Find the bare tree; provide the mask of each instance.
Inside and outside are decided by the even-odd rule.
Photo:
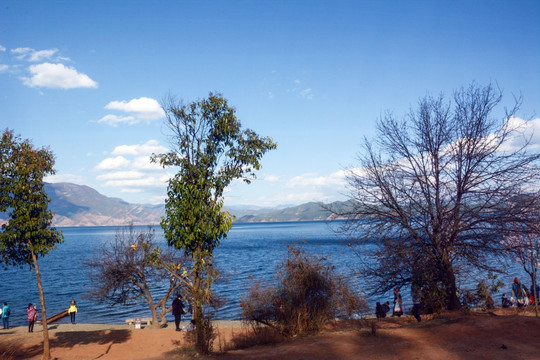
[[[93,258],[84,264],[90,267],[89,275],[94,285],[89,294],[89,298],[114,305],[119,304],[128,305],[135,301],[144,300],[148,305],[152,314],[152,326],[157,328],[167,322],[165,315],[173,309],[166,304],[172,294],[182,286],[181,275],[171,276],[171,272],[187,271],[184,267],[186,261],[185,257],[178,256],[176,250],[169,248],[163,250],[155,244],[153,228],[149,227],[147,231],[136,232],[133,225],[118,230],[113,241],[106,243],[94,253]],[[168,283],[166,292],[159,299],[154,300],[156,285]],[[162,309],[158,314],[158,308]]]
[[[483,87],[472,84],[455,92],[452,100],[445,100],[443,95],[437,97],[427,96],[421,99],[417,109],[410,111],[401,122],[389,112],[377,124],[377,138],[373,141],[365,140],[363,150],[358,157],[362,168],[350,170],[348,178],[352,206],[347,211],[334,211],[350,220],[344,228],[360,241],[375,241],[380,245],[375,251],[376,261],[369,261],[365,268],[372,277],[374,290],[383,290],[413,282],[426,282],[426,275],[444,296],[445,308],[457,310],[461,307],[457,293],[456,276],[460,265],[482,269],[489,268],[487,258],[501,253],[501,219],[506,222],[519,221],[506,206],[514,197],[531,191],[537,184],[539,153],[530,153],[529,140],[522,131],[524,123],[514,117],[521,99],[514,99],[514,106],[506,111],[501,122],[494,117],[494,109],[502,102],[502,92],[491,85]]]

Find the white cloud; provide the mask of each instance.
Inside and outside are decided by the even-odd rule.
[[[140,193],[147,196],[149,193],[159,194],[159,199],[145,200],[145,202],[156,203],[162,202],[163,198],[162,194],[166,193],[167,182],[175,174],[168,171],[157,164],[151,163],[150,156],[153,153],[157,153],[168,152],[167,148],[159,144],[158,140],[150,140],[142,144],[127,145],[127,144],[116,146],[109,157],[100,162],[94,169],[100,172],[97,176],[97,180],[102,182],[103,186],[116,188],[121,192],[127,194],[135,194]]]
[[[15,59],[33,62],[39,62],[44,60],[49,59],[59,51],[56,48],[44,50],[35,50],[31,48],[26,47],[24,48],[20,48],[12,49],[10,53],[15,54]]]
[[[280,177],[275,175],[266,175],[260,178],[263,180],[269,182],[276,182],[280,181]]]
[[[290,188],[311,186],[314,187],[332,186],[333,187],[341,187],[345,186],[346,182],[345,180],[346,172],[342,170],[330,174],[329,176],[319,176],[316,174],[306,174],[299,176],[294,177],[287,182],[286,186]]]
[[[121,145],[116,147],[112,152],[113,155],[131,155],[135,156],[144,155],[150,155],[154,153],[158,154],[159,153],[164,153],[169,151],[169,149],[163,146],[161,146],[157,140],[148,140],[145,144],[139,145]]]
[[[57,174],[53,175],[45,176],[44,180],[45,182],[54,183],[61,183],[66,182],[71,183],[82,184],[84,181],[82,177],[78,175],[70,174]]]
[[[4,46],[0,45],[0,52],[5,52],[6,50],[6,48]]]
[[[129,179],[139,179],[144,177],[144,173],[137,171],[134,170],[130,171],[117,171],[100,175],[96,177],[99,180],[108,180]]]
[[[137,123],[141,121],[132,116],[119,116],[110,114],[105,116],[97,121],[99,123],[104,123],[111,126],[116,127],[120,124],[124,123],[130,125],[136,124]]]
[[[133,99],[129,101],[113,101],[106,105],[105,108],[111,110],[117,110],[129,113],[135,116],[136,118],[146,120],[156,120],[164,117],[165,114],[159,103],[154,99],[146,97],[141,97],[137,99]]]
[[[29,66],[29,70],[32,75],[30,78],[23,78],[23,83],[28,86],[33,87],[64,88],[62,89],[81,88],[97,88],[97,83],[86,75],[78,72],[74,68],[66,66],[62,64],[43,63],[36,65]]]
[[[301,97],[305,99],[310,100],[313,98],[312,89],[310,88],[308,88],[303,90],[299,93]]]
[[[127,179],[111,180],[106,182],[103,186],[115,187],[119,187],[123,189],[131,187],[141,187],[139,186],[148,187],[161,187],[165,188],[168,180],[171,177],[167,174],[162,174],[164,175],[146,176],[140,179]]]
[[[99,163],[96,167],[96,170],[106,171],[107,170],[115,170],[125,168],[129,166],[131,162],[129,160],[122,156],[116,156],[118,157],[104,159],[104,160]]]
[[[141,157],[136,157],[133,161],[133,166],[138,169],[143,170],[153,170],[158,171],[163,169],[162,166],[157,163],[152,163],[150,160],[150,156],[139,156]]]
[[[526,144],[526,142],[530,140],[529,145],[530,148],[536,148],[540,147],[540,118],[537,118],[527,121],[523,119],[515,117],[511,117],[508,121],[510,127],[517,130],[516,132],[504,145],[503,151],[514,151],[520,148]]]
[[[7,72],[9,70],[9,66],[4,64],[0,64],[0,73]]]

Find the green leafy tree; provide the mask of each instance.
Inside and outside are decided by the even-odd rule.
[[[29,140],[22,140],[10,130],[4,130],[0,144],[0,161],[1,167],[0,190],[0,210],[9,213],[9,219],[7,223],[2,225],[2,232],[0,232],[0,259],[7,266],[13,265],[20,266],[27,264],[34,267],[40,297],[43,329],[43,359],[50,359],[50,347],[47,326],[46,308],[38,263],[38,257],[45,256],[60,243],[63,242],[63,234],[50,226],[54,214],[47,208],[50,200],[45,192],[43,179],[45,175],[54,173],[54,157],[51,151],[45,148],[35,149]]]
[[[210,317],[205,314],[205,306],[211,301],[211,286],[217,276],[212,266],[213,251],[226,236],[232,225],[232,218],[228,212],[222,212],[224,190],[234,179],[241,179],[248,183],[255,178],[254,172],[261,168],[260,159],[268,151],[277,147],[270,137],[261,137],[251,130],[242,130],[240,122],[235,115],[235,111],[220,94],[210,94],[207,98],[185,105],[170,98],[166,100],[163,106],[166,113],[166,123],[172,134],[173,149],[167,154],[154,155],[153,160],[165,167],[175,167],[179,171],[168,182],[168,197],[165,204],[166,215],[161,224],[169,245],[182,250],[191,258],[193,265],[190,282],[193,312],[197,330],[196,345],[200,352],[209,352],[203,341],[211,331]]]

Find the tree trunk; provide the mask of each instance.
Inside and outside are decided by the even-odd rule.
[[[166,307],[166,303],[167,301],[162,300],[158,306],[159,307],[161,307],[161,310],[158,315],[160,319],[160,328],[166,326],[167,322],[166,314],[172,311],[172,307],[168,308]]]
[[[201,301],[202,303],[201,294],[202,291],[201,286],[201,275],[200,270],[196,269],[194,272],[193,287],[192,313],[194,322],[195,320],[196,342],[196,348],[200,350],[204,350],[204,336],[202,320]],[[195,267],[197,268],[197,264]]]
[[[457,293],[456,279],[454,273],[452,264],[447,260],[443,260],[441,263],[441,277],[446,290],[446,304],[448,310],[461,310],[462,307]]]
[[[152,296],[149,289],[145,287],[144,291],[152,316],[152,323],[151,327],[159,329],[160,327],[157,314],[157,308],[160,304],[156,305],[154,304]]]
[[[38,264],[37,257],[33,251],[31,251],[35,271],[36,275],[36,279],[39,293],[41,306],[42,323],[43,331],[43,351],[42,360],[51,360],[50,350],[50,346],[48,330],[46,311],[44,296],[40,273]]]

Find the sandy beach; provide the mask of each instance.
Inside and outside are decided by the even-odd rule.
[[[532,311],[518,311],[514,309],[498,309],[492,312],[460,313],[447,313],[437,317],[425,316],[423,323],[417,323],[410,315],[399,318],[388,318],[377,323],[376,336],[371,333],[370,320],[341,322],[331,325],[321,334],[304,337],[297,337],[279,344],[260,346],[239,350],[230,350],[225,353],[213,354],[211,358],[232,359],[382,359],[439,359],[443,360],[474,359],[516,359],[531,360],[540,358],[540,318],[536,318]],[[163,359],[192,358],[193,354],[178,349],[187,344],[185,332],[175,332],[173,325],[163,329],[137,329],[128,325],[86,324],[53,324],[50,328],[52,356],[60,360],[113,359]],[[0,330],[0,359],[40,359],[42,343],[42,329],[37,324],[34,333],[28,333],[26,327],[18,327],[7,330]],[[219,335],[214,344],[217,350],[221,349],[234,338],[246,330],[240,321],[216,321]]]

